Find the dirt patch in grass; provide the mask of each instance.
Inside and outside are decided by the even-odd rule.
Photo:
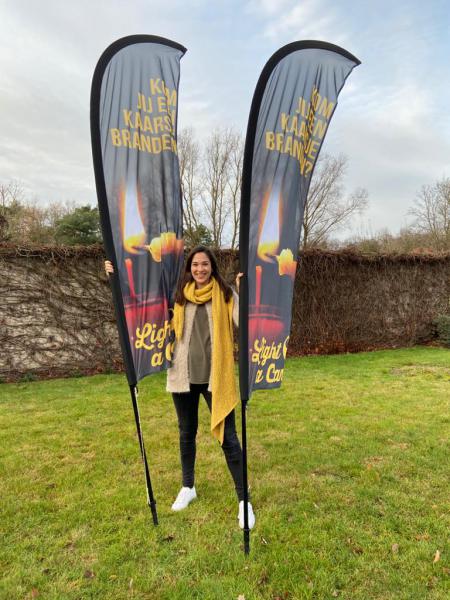
[[[401,367],[396,367],[391,369],[390,373],[395,376],[407,376],[411,377],[418,376],[430,376],[441,379],[450,379],[450,367],[446,367],[441,365],[409,365]]]

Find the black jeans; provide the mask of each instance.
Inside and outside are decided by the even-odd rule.
[[[190,384],[190,392],[172,394],[177,414],[180,438],[180,454],[182,470],[182,477],[183,487],[194,487],[194,476],[196,452],[196,437],[198,425],[198,412],[200,393],[204,397],[211,412],[212,394],[207,390],[208,384]],[[236,431],[234,410],[225,418],[224,439],[222,447],[231,474],[233,478],[238,499],[243,501],[244,497],[242,470],[242,449]]]

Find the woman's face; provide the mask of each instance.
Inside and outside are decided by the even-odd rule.
[[[196,288],[201,288],[208,284],[210,280],[212,271],[211,263],[209,258],[206,253],[202,252],[197,252],[193,257],[191,264],[191,273],[194,280]]]

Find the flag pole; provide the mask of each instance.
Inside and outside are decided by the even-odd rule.
[[[144,467],[147,497],[147,503],[151,510],[154,526],[158,525],[158,520],[156,508],[156,502],[153,493],[149,469],[141,426],[137,399],[138,395],[138,391],[136,383],[136,376],[130,349],[129,344],[124,333],[127,329],[124,310],[118,310],[117,305],[121,306],[122,299],[120,293],[118,277],[115,270],[108,277],[113,292],[112,296],[116,309],[116,317],[121,326],[118,326],[119,340],[123,355],[126,368],[126,375],[128,380],[131,396],[139,444]],[[108,257],[114,265],[118,263],[114,257]]]
[[[149,468],[145,449],[143,436],[140,422],[140,418],[137,399],[138,397],[138,390],[136,385],[130,385],[130,390],[132,399],[133,409],[136,425],[140,449],[144,467],[148,505],[152,513],[154,526],[158,525],[158,520],[156,508],[156,502],[154,497],[152,488]]]
[[[241,401],[242,446],[242,463],[244,498],[244,552],[247,556],[250,551],[250,531],[248,521],[248,503],[249,499],[248,488],[247,447],[246,414],[248,399],[248,298],[248,279],[245,271],[241,279],[239,289],[239,360],[239,377]]]
[[[246,414],[249,397],[249,337],[248,333],[249,319],[248,259],[249,251],[251,183],[254,142],[257,120],[257,112],[254,108],[256,101],[254,96],[252,100],[244,150],[241,193],[239,242],[239,271],[243,274],[240,280],[239,291],[239,382],[241,401],[243,458],[242,462],[244,494],[244,551],[247,556],[250,551],[250,531],[248,523],[248,481]]]
[[[252,165],[254,145],[254,132],[256,128],[256,117],[252,117],[252,110],[255,99],[253,99],[251,108],[244,149],[241,194],[239,244],[239,271],[244,274],[240,277],[239,294],[239,382],[241,401],[242,429],[242,460],[244,495],[244,551],[247,556],[250,551],[250,531],[248,521],[248,498],[247,438],[246,423],[246,414],[249,397],[249,342],[248,338],[249,312],[248,265],[250,212],[251,182]]]
[[[242,415],[242,449],[243,471],[244,502],[244,552],[247,556],[250,551],[250,531],[248,521],[248,503],[249,499],[248,488],[247,454],[246,418],[247,402],[242,401],[241,413]]]

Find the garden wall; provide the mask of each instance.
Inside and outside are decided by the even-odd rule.
[[[82,248],[23,248],[0,244],[0,377],[3,381],[117,371],[123,367],[108,282],[103,270],[104,253],[101,246]],[[434,334],[433,321],[439,314],[449,314],[450,284],[450,255],[363,256],[347,252],[306,251],[300,255],[295,287],[290,351],[291,355],[367,350],[377,348],[407,346],[432,340]],[[237,254],[231,251],[221,251],[219,259],[231,282],[237,270]]]

